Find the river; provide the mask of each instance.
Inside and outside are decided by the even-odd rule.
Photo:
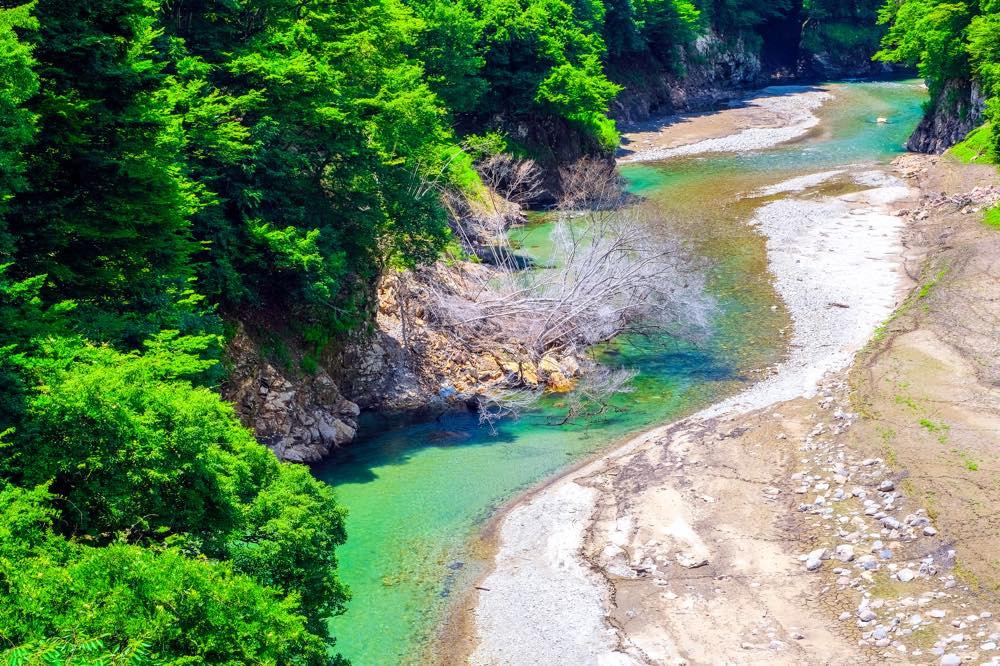
[[[345,614],[330,621],[340,652],[358,666],[387,666],[418,662],[451,600],[468,587],[483,568],[476,549],[478,531],[497,509],[519,494],[585,458],[652,424],[674,420],[733,394],[760,376],[756,371],[775,364],[784,354],[788,319],[770,281],[763,239],[747,223],[761,200],[745,197],[748,192],[797,176],[839,168],[883,164],[902,151],[904,141],[920,117],[925,91],[917,82],[831,84],[823,87],[834,95],[817,113],[821,122],[793,143],[744,153],[702,155],[621,166],[630,189],[656,212],[657,223],[689,240],[692,252],[706,260],[709,274],[708,289],[716,305],[709,333],[696,341],[667,337],[617,340],[600,354],[603,362],[638,369],[633,392],[616,400],[616,409],[600,417],[563,426],[552,425],[561,412],[557,398],[547,402],[541,410],[498,427],[496,434],[480,427],[474,414],[450,414],[431,422],[412,422],[365,416],[357,441],[314,470],[318,477],[336,487],[340,501],[348,508],[348,542],[339,552],[341,576],[355,594]],[[524,235],[526,245],[546,243],[541,226]],[[890,122],[875,123],[880,115]]]

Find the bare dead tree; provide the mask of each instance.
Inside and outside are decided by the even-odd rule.
[[[586,376],[581,380],[574,391],[568,397],[566,415],[559,424],[563,425],[582,416],[594,417],[606,413],[611,407],[610,399],[617,395],[630,393],[635,390],[631,383],[637,374],[635,370],[623,368],[614,369],[605,367],[597,369]]]
[[[517,419],[525,412],[535,407],[541,398],[541,392],[524,388],[515,388],[511,389],[495,388],[477,397],[477,407],[480,425],[489,428],[492,433],[496,434],[496,424],[502,420]]]
[[[711,308],[704,291],[704,272],[691,262],[685,243],[654,225],[655,212],[628,204],[613,164],[587,160],[561,173],[566,192],[553,214],[550,253],[525,259],[509,234],[512,206],[536,194],[542,179],[535,164],[499,154],[479,163],[486,201],[470,201],[459,193],[441,193],[451,209],[457,238],[483,262],[461,262],[446,268],[440,264],[416,269],[395,284],[404,344],[409,348],[410,321],[405,310],[420,300],[422,320],[447,335],[474,357],[492,356],[507,377],[477,398],[481,424],[493,428],[500,419],[516,418],[536,403],[553,371],[545,364],[578,357],[590,346],[628,331],[690,330],[704,328]],[[578,417],[598,415],[609,409],[613,395],[628,391],[634,371],[592,367],[566,398],[565,422]]]
[[[703,324],[707,314],[701,275],[692,266],[680,240],[662,232],[654,233],[638,208],[618,205],[621,196],[616,174],[601,165],[587,163],[568,173],[564,180],[580,190],[568,190],[552,231],[553,251],[540,268],[525,271],[523,264],[507,257],[517,257],[508,234],[494,230],[493,243],[499,260],[479,285],[463,294],[438,292],[441,314],[450,325],[474,338],[480,331],[482,323],[493,323],[523,342],[536,359],[550,352],[567,352],[605,341],[639,323],[666,325],[697,315],[697,324]]]

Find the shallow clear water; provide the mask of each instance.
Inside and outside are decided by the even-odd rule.
[[[884,163],[902,151],[903,142],[918,120],[925,93],[915,82],[838,84],[830,87],[836,97],[821,110],[822,124],[799,142],[749,154],[690,157],[662,163],[629,165],[621,170],[633,192],[644,197],[658,224],[691,240],[692,252],[709,262],[709,289],[718,305],[708,337],[696,343],[669,338],[617,340],[601,356],[605,362],[639,369],[634,392],[617,400],[617,409],[601,417],[564,426],[552,425],[562,413],[557,400],[550,400],[540,412],[501,425],[495,435],[480,427],[473,414],[450,414],[430,422],[407,422],[365,417],[357,441],[314,471],[318,477],[336,486],[340,500],[348,509],[348,542],[339,552],[342,576],[355,594],[346,614],[331,621],[339,650],[357,666],[388,666],[418,662],[452,595],[465,591],[482,565],[474,553],[476,531],[498,507],[519,493],[642,428],[691,413],[739,390],[754,378],[754,370],[778,361],[783,347],[780,329],[788,323],[768,280],[763,241],[745,224],[758,202],[743,200],[741,194],[786,178],[849,165]],[[529,250],[539,251],[545,245],[544,233],[537,228],[522,239]],[[874,124],[876,116],[888,116],[890,124]]]

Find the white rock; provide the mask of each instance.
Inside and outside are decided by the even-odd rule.
[[[841,544],[836,547],[834,557],[841,562],[849,562],[854,559],[855,555],[853,546],[846,544]]]
[[[677,553],[676,558],[677,562],[683,567],[688,568],[697,568],[708,564],[708,559],[705,557],[683,552],[685,553]]]

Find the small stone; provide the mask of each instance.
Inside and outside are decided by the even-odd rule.
[[[940,666],[961,666],[962,660],[958,655],[952,654],[947,654],[942,656],[939,662]]]
[[[874,555],[863,555],[857,559],[857,563],[860,568],[870,571],[877,569],[879,565]]]
[[[932,526],[928,525],[924,527],[923,532],[924,535],[929,537],[937,535],[937,530]]]
[[[693,555],[689,553],[677,553],[676,558],[677,562],[683,567],[691,569],[706,566],[709,560],[705,557]]]
[[[887,516],[881,519],[882,524],[887,528],[892,529],[898,529],[901,525],[900,521],[895,518],[891,516]]]
[[[858,611],[858,617],[860,621],[865,622],[869,622],[874,620],[877,616],[870,608],[865,608]]]
[[[841,562],[849,562],[854,559],[855,555],[853,546],[846,544],[836,546],[834,557]]]
[[[897,578],[902,582],[906,583],[912,580],[916,577],[916,573],[911,570],[907,568],[905,568],[897,572]]]
[[[878,490],[882,492],[889,492],[894,490],[895,486],[894,482],[890,479],[884,479],[878,486]]]
[[[928,615],[931,617],[940,619],[946,617],[946,611],[939,609],[935,609],[928,612]]]
[[[997,646],[996,642],[991,641],[984,643],[980,646],[980,650],[988,651],[995,650]]]

